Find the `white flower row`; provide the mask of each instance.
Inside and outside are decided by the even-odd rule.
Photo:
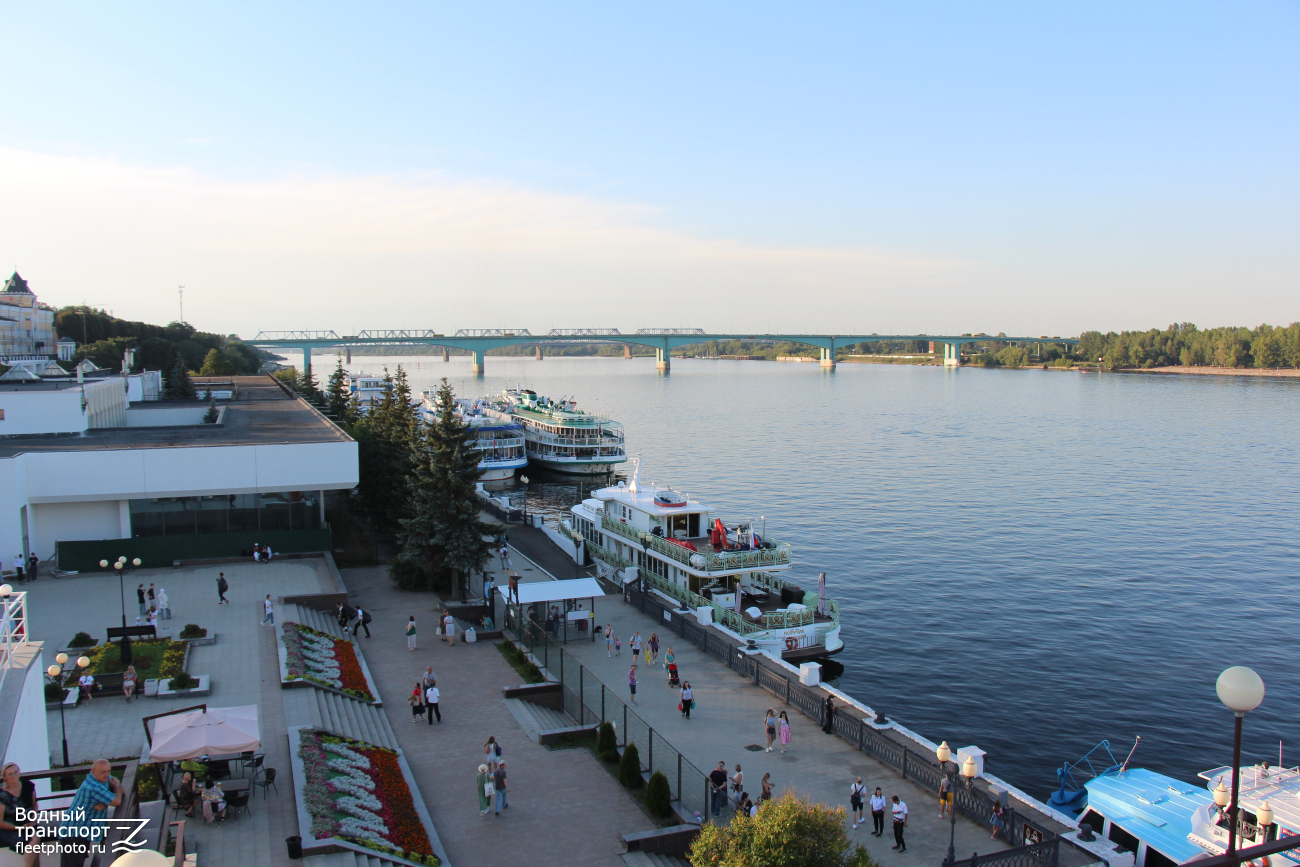
[[[335,800],[336,809],[349,814],[366,823],[371,824],[385,834],[388,830],[379,817],[375,815],[373,811],[354,797],[346,795]]]
[[[351,837],[369,840],[389,847],[393,844],[386,838],[387,828],[381,831],[377,829],[383,826],[353,818],[346,818],[339,823],[338,833]]]
[[[373,790],[375,784],[369,772],[335,759],[331,759],[326,763],[329,769],[340,773],[360,786],[368,790]]]
[[[371,769],[371,762],[369,758],[345,744],[333,742],[327,742],[323,744],[324,749],[334,754],[343,762],[363,770]]]
[[[382,805],[372,793],[357,785],[349,779],[340,777],[328,781],[336,790],[346,792],[346,797],[352,800],[369,810],[376,813],[382,809]]]

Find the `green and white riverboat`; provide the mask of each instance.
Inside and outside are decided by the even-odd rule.
[[[565,398],[555,400],[539,395],[531,389],[511,388],[503,391],[494,405],[494,410],[523,426],[529,463],[554,472],[583,475],[609,475],[619,465],[627,461],[623,427],[620,423],[605,416],[578,409],[575,401]]]

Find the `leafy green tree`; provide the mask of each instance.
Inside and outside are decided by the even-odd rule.
[[[77,361],[88,357],[96,366],[115,371],[120,371],[122,365],[124,352],[135,345],[135,339],[130,337],[110,337],[80,347],[75,357]]]
[[[689,859],[692,864],[714,867],[751,867],[758,864],[767,867],[879,867],[864,847],[851,845],[845,829],[846,815],[843,807],[831,808],[823,804],[814,804],[787,793],[762,807],[753,819],[739,814],[725,827],[712,822],[704,824],[692,846]]]
[[[301,379],[296,367],[290,366],[273,371],[272,376],[282,382],[296,393],[301,393],[302,388]]]
[[[473,449],[474,433],[456,413],[452,389],[445,377],[436,393],[437,418],[432,424],[421,425],[415,443],[414,466],[405,492],[410,506],[398,534],[400,549],[389,571],[398,586],[412,590],[456,591],[461,577],[480,567],[489,552],[489,527],[479,519],[481,505],[475,486],[481,475],[478,450]],[[393,394],[399,394],[396,381]]]
[[[209,350],[199,371],[200,376],[229,376],[235,373],[235,366],[231,363],[230,359],[219,350],[214,348]]]

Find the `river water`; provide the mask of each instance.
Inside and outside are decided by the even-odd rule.
[[[1054,768],[1108,737],[1120,761],[1139,734],[1143,741],[1133,762],[1183,778],[1231,761],[1232,716],[1215,697],[1214,680],[1223,668],[1240,663],[1258,670],[1269,694],[1245,722],[1246,758],[1277,760],[1279,740],[1290,739],[1300,760],[1300,685],[1295,646],[1300,626],[1292,594],[1300,567],[1300,382],[1284,380],[847,364],[830,373],[810,364],[683,359],[665,376],[646,359],[489,358],[483,379],[470,377],[466,359],[355,359],[349,369],[373,372],[402,363],[418,392],[447,375],[459,395],[478,396],[518,383],[623,421],[630,453],[643,456],[643,478],[669,484],[720,509],[725,520],[765,516],[768,534],[793,543],[797,565],[787,576],[813,587],[821,570],[842,607],[841,687],[876,710],[933,739],[987,750],[986,769],[1042,797],[1056,787]],[[558,512],[591,484],[534,484],[529,507]]]

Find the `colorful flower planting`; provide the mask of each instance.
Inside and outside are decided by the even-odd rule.
[[[352,643],[332,636],[302,624],[287,621],[282,627],[283,639],[286,650],[286,679],[293,680],[299,679],[336,689],[364,701],[373,702],[377,700],[370,688]]]
[[[311,818],[310,834],[317,839],[341,838],[380,852],[386,852],[421,864],[438,865],[426,831],[416,811],[411,793],[400,767],[396,752],[359,741],[338,737],[318,730],[304,729],[300,731],[298,755],[302,759],[306,779],[301,796]]]

